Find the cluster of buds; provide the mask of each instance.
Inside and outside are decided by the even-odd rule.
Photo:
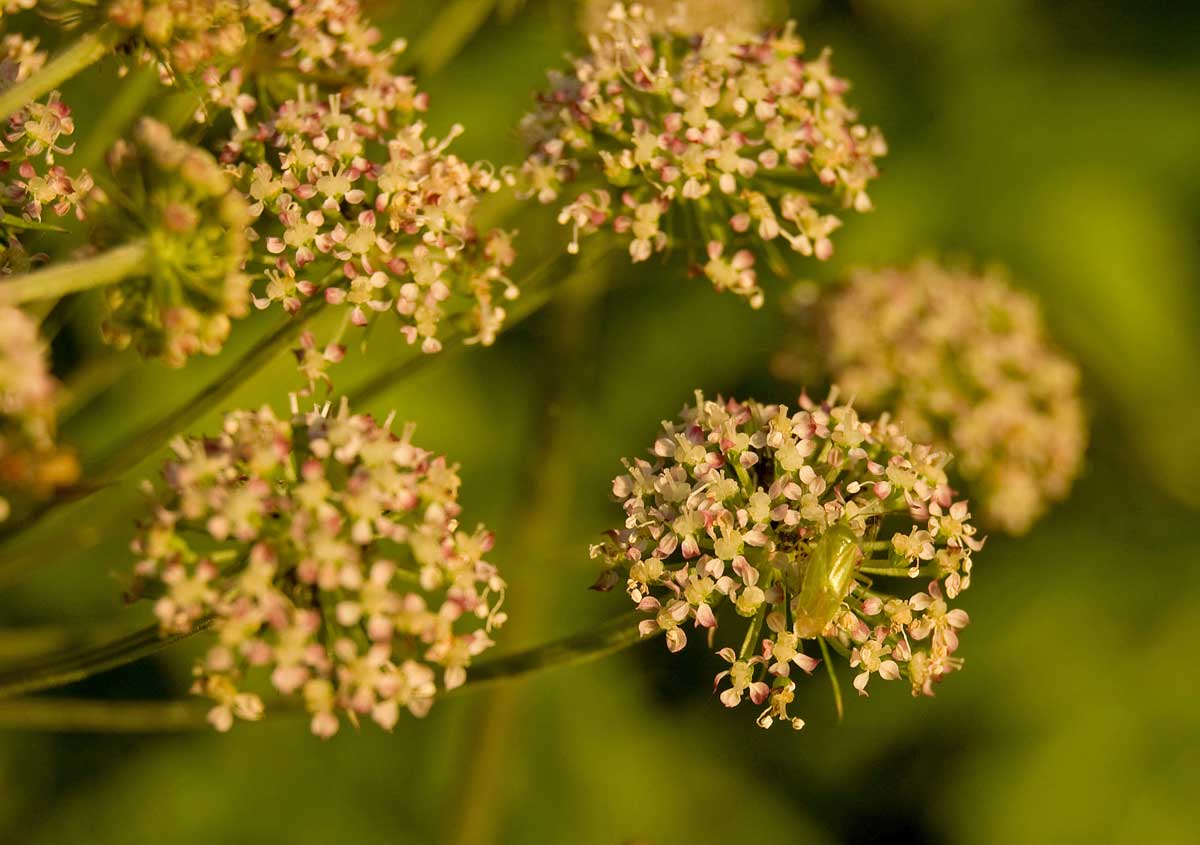
[[[642,14],[652,23],[657,22],[665,31],[685,35],[698,35],[712,27],[724,27],[747,32],[756,32],[764,29],[771,19],[774,6],[779,5],[769,0],[641,0],[634,14]],[[603,33],[613,11],[613,0],[586,0],[581,4],[580,29],[585,33],[598,35]]]
[[[801,395],[798,410],[750,401],[706,401],[700,393],[677,422],[666,422],[653,448],[654,460],[626,462],[627,473],[616,478],[612,490],[627,514],[624,527],[610,532],[590,552],[604,564],[596,589],[607,590],[621,583],[646,618],[639,624],[643,636],[663,631],[670,651],[685,648],[689,629],[702,629],[709,646],[716,649],[719,606],[749,621],[738,651],[726,644],[716,651],[730,666],[715,679],[722,703],[731,708],[747,697],[763,709],[757,723],[764,728],[781,719],[800,729],[804,722],[786,711],[794,695],[794,669],[810,674],[820,661],[812,652],[820,644],[846,656],[858,672],[853,685],[863,695],[873,674],[887,681],[908,677],[914,695],[932,695],[933,684],[962,664],[954,655],[967,614],[946,604],[969,586],[973,552],[981,548],[965,502],[955,500],[944,470],[950,456],[931,447],[912,443],[886,415],[873,423],[862,421],[851,406],[836,404],[836,392],[820,405]],[[907,596],[892,595],[881,583],[898,584],[904,579],[918,579],[924,590]]]
[[[246,228],[250,220],[249,205],[211,155],[174,137],[165,125],[145,117],[136,127],[133,144],[119,140],[108,159],[120,196],[95,196],[98,239],[119,242],[145,238],[148,259],[141,271],[106,289],[108,313],[103,329],[106,341],[122,349],[133,341],[144,356],[161,358],[170,366],[182,366],[194,353],[216,354],[227,340],[233,318],[244,316],[249,307],[249,281],[242,269],[250,248]]]
[[[1078,367],[1052,348],[1035,299],[1011,288],[997,271],[982,275],[948,269],[926,261],[909,268],[857,273],[820,311],[820,333],[830,377],[870,410],[891,409],[912,437],[937,444],[956,454],[954,469],[974,498],[986,523],[1012,534],[1024,534],[1052,503],[1065,497],[1080,468],[1087,438]]]
[[[472,220],[481,194],[500,189],[500,182],[486,166],[469,164],[446,150],[461,127],[442,140],[427,138],[424,123],[411,119],[425,104],[408,77],[389,76],[323,99],[307,89],[283,104],[270,120],[235,134],[223,155],[252,204],[253,236],[262,239],[270,261],[256,305],[262,309],[276,303],[293,313],[305,297],[322,296],[331,304],[347,306],[352,324],[365,326],[373,314],[391,310],[399,316],[406,339],[426,352],[440,351],[439,326],[448,313],[465,314],[474,331],[466,342],[492,343],[506,314],[501,302],[518,294],[505,272],[515,259],[510,233],[498,230],[479,235]]]
[[[44,347],[39,338],[36,324],[21,310],[0,305],[0,489],[43,495],[56,488],[73,482],[78,474],[78,466],[74,453],[58,446],[55,441],[56,404],[59,385],[49,372]],[[10,508],[8,500],[0,496],[0,522],[7,518]]]
[[[848,83],[832,75],[827,51],[812,59],[803,58],[804,47],[791,22],[781,31],[754,37],[728,28],[710,28],[694,39],[661,30],[647,9],[615,5],[603,33],[590,38],[591,54],[575,60],[571,72],[551,75],[551,87],[522,125],[533,152],[511,179],[544,204],[566,199],[558,220],[574,229],[569,251],[577,252],[579,237],[607,229],[628,239],[630,255],[635,262],[678,244],[706,243],[706,253],[693,259],[716,288],[735,292],[757,307],[764,299],[754,268],[756,255],[767,254],[774,266],[785,267],[781,242],[797,253],[825,260],[833,254],[831,235],[841,222],[834,212],[841,207],[863,212],[871,208],[866,186],[877,174],[875,159],[887,151],[880,133],[861,124],[843,99]]]
[[[197,664],[195,691],[216,701],[208,719],[220,730],[228,730],[235,717],[257,719],[264,711],[261,697],[244,686],[252,670],[264,669],[278,694],[303,698],[315,734],[327,738],[339,729],[339,712],[355,723],[363,715],[390,730],[404,707],[419,717],[427,712],[437,691],[462,685],[471,659],[491,646],[490,630],[503,623],[504,582],[484,557],[492,547],[492,535],[481,527],[470,533],[460,528],[457,467],[411,443],[411,425],[398,437],[366,415],[350,415],[344,402],[334,416],[327,407],[282,421],[269,409],[229,414],[217,438],[176,441],[152,522],[144,527],[132,546],[138,557],[134,594],[159,594],[154,609],[164,634],[189,631],[210,621],[218,641]]]
[[[33,262],[20,241],[21,230],[42,222],[47,211],[61,218],[72,213],[83,218],[82,202],[94,185],[86,170],[73,176],[56,159],[70,154],[74,147],[68,140],[75,130],[70,109],[54,91],[43,101],[31,102],[8,117],[0,136],[0,212],[6,217],[0,235],[0,273],[7,274],[26,272]],[[38,47],[38,41],[18,34],[5,34],[0,45],[0,90],[27,78],[45,63],[47,54]]]

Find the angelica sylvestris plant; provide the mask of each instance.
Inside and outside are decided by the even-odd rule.
[[[653,449],[654,460],[626,461],[627,473],[614,479],[613,492],[627,513],[624,524],[591,549],[604,566],[597,589],[623,586],[644,617],[639,628],[645,636],[661,630],[671,651],[681,651],[693,637],[709,643],[729,666],[714,679],[723,704],[734,708],[746,698],[761,709],[757,723],[765,728],[782,719],[798,729],[804,720],[789,714],[797,671],[811,673],[832,646],[858,671],[852,684],[864,696],[872,675],[887,681],[907,678],[914,695],[932,695],[933,685],[962,664],[955,654],[967,613],[947,605],[969,586],[974,553],[982,547],[965,501],[957,499],[945,476],[950,455],[909,440],[887,416],[863,422],[851,405],[837,403],[836,392],[820,405],[801,395],[799,407],[706,399],[699,393],[677,421],[665,423]],[[729,626],[738,636],[724,645]]]
[[[1036,300],[1012,288],[998,270],[980,274],[921,261],[908,268],[858,272],[819,309],[821,359],[831,377],[862,407],[876,412],[890,408],[912,437],[941,445],[957,457],[951,468],[966,484],[987,524],[1012,534],[1024,534],[1052,503],[1065,497],[1080,470],[1087,437],[1078,368],[1051,345]]]
[[[42,495],[75,480],[79,469],[74,453],[57,445],[55,435],[56,404],[59,385],[49,372],[36,324],[20,310],[0,305],[0,523],[8,517],[10,506],[4,495],[12,489]]]
[[[705,254],[689,256],[718,290],[729,290],[760,306],[765,298],[754,269],[758,255],[766,255],[782,270],[786,251],[825,260],[833,254],[832,234],[841,224],[841,210],[868,211],[872,205],[866,189],[877,174],[876,159],[887,151],[881,133],[857,122],[857,114],[842,98],[849,85],[832,74],[828,51],[808,58],[792,23],[777,31],[754,37],[735,29],[711,28],[691,39],[660,28],[649,9],[614,5],[603,33],[589,37],[590,53],[575,59],[570,72],[550,74],[551,86],[522,124],[532,151],[514,179],[523,191],[543,203],[562,203],[558,220],[573,229],[569,251],[578,251],[580,237],[605,232],[627,244],[632,261],[644,261],[656,252],[702,243]]]
[[[403,41],[387,41],[355,0],[117,0],[0,3],[5,29],[0,56],[0,581],[52,562],[42,520],[115,483],[170,444],[172,452],[135,528],[130,594],[153,607],[153,625],[117,640],[0,669],[0,698],[62,686],[137,659],[194,633],[214,638],[195,666],[194,691],[212,703],[170,702],[165,710],[225,729],[270,710],[302,709],[321,738],[366,719],[391,729],[405,711],[422,716],[439,694],[596,657],[661,634],[671,652],[701,640],[726,662],[715,683],[727,707],[751,699],[762,724],[803,722],[789,711],[798,677],[839,656],[853,666],[855,689],[901,679],[919,696],[961,665],[957,641],[968,615],[949,606],[968,585],[981,539],[946,473],[964,479],[991,524],[1018,531],[1068,487],[1084,444],[1075,370],[1047,349],[1033,305],[993,280],[971,280],[926,267],[855,282],[828,307],[826,362],[844,392],[794,407],[702,398],[664,429],[649,460],[632,460],[613,486],[626,520],[591,550],[604,566],[597,589],[625,588],[635,609],[596,628],[500,657],[486,653],[504,620],[505,584],[490,561],[492,534],[460,519],[458,468],[412,443],[412,431],[328,405],[280,418],[272,410],[287,392],[335,388],[328,367],[349,355],[348,332],[394,319],[410,355],[373,340],[379,362],[354,397],[371,396],[456,336],[482,346],[568,286],[568,277],[589,272],[554,244],[531,247],[537,269],[516,273],[516,218],[544,216],[571,228],[568,255],[585,239],[619,246],[637,263],[657,253],[684,253],[674,266],[762,306],[761,268],[788,275],[791,253],[827,260],[843,215],[867,211],[884,139],[846,103],[847,83],[832,73],[828,51],[808,54],[792,23],[761,34],[771,4],[689,4],[613,5],[566,73],[555,73],[522,125],[529,156],[496,169],[452,152],[461,124],[435,136],[424,122],[430,100],[400,68]],[[200,353],[224,357],[181,403],[78,460],[58,443],[57,422],[112,397],[101,382],[153,360],[184,368]],[[212,437],[185,436],[288,350],[299,360],[298,377],[258,411],[232,411]],[[105,58],[121,70],[111,106],[93,127],[78,127],[59,90]],[[98,317],[107,343],[141,355],[98,354],[61,332]],[[271,326],[232,351],[231,332],[254,330],[249,306],[277,312]],[[76,137],[85,137],[90,173],[70,161]],[[44,44],[17,28],[41,12]],[[56,706],[55,698],[28,698],[23,713]],[[337,329],[312,321],[322,310],[338,312]],[[83,393],[64,401],[54,374]],[[507,206],[486,197],[511,188]]]
[[[159,489],[149,488],[155,502],[153,515],[132,546],[139,557],[133,594],[158,593],[153,609],[164,634],[185,633],[210,619],[216,642],[196,668],[195,691],[216,701],[208,719],[220,730],[229,730],[235,717],[257,720],[264,712],[261,697],[247,688],[248,676],[261,672],[278,694],[302,696],[314,733],[325,738],[338,731],[340,713],[353,721],[362,715],[390,730],[404,708],[419,717],[427,713],[437,691],[462,685],[472,659],[493,645],[490,633],[503,623],[504,581],[484,558],[494,542],[488,530],[461,526],[457,467],[411,443],[412,425],[397,436],[367,415],[351,415],[345,401],[335,414],[326,407],[282,421],[269,408],[228,414],[216,438],[176,440]]]

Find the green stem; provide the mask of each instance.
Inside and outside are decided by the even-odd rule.
[[[63,686],[127,664],[157,652],[184,638],[207,628],[212,620],[207,618],[200,621],[191,633],[162,636],[157,625],[150,626],[108,643],[92,648],[76,650],[34,665],[0,672],[0,699]]]
[[[637,625],[646,615],[640,611],[632,611],[604,622],[593,629],[507,655],[478,661],[468,671],[468,680],[462,691],[472,691],[548,670],[590,662],[632,646],[642,641],[655,638],[661,631],[642,637]],[[442,697],[456,694],[458,690],[447,692]]]
[[[30,77],[0,92],[0,120],[5,120],[25,106],[39,99],[102,58],[120,39],[120,31],[114,26],[107,24],[85,35],[65,50],[57,55]]]
[[[608,620],[595,628],[508,655],[478,661],[470,668],[465,686],[439,694],[439,698],[452,697],[544,671],[591,662],[656,636],[641,637],[637,625],[645,614],[635,611]],[[101,702],[48,698],[24,698],[0,703],[0,727],[54,728],[68,730],[168,730],[185,726],[180,702]],[[101,647],[73,652],[32,669],[0,673],[0,699],[9,699],[32,692],[64,686],[156,653],[191,634],[160,636],[157,626],[151,626]],[[185,712],[201,724],[207,707],[194,707]],[[147,717],[140,729],[125,708]],[[192,633],[208,628],[212,620],[204,619]]]
[[[915,577],[909,567],[879,567],[861,566],[857,571],[864,574],[885,577],[911,578],[931,575],[936,573],[938,569],[936,566],[928,566],[919,568]]]
[[[107,285],[145,271],[149,264],[149,248],[145,239],[139,239],[94,256],[75,261],[58,263],[35,271],[11,277],[0,283],[0,305],[16,305],[37,300],[56,299],[65,295]]]
[[[841,721],[844,717],[844,706],[842,693],[830,655],[828,646],[824,637],[817,637],[822,655],[830,681],[833,693],[838,720]]]
[[[112,701],[47,697],[0,700],[0,728],[30,731],[108,733],[163,733],[201,730],[208,727],[205,717],[210,705],[200,700],[156,701]]]
[[[766,613],[767,605],[765,600],[760,606],[745,634],[738,656],[738,660],[747,660],[758,648],[758,639]]]

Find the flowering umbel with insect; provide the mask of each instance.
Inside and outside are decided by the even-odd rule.
[[[518,148],[507,163],[497,134],[468,129],[472,96],[455,96],[452,72],[430,83],[447,91],[434,105],[409,72],[428,76],[473,23],[520,14],[519,0],[436,6],[424,45],[386,36],[355,0],[0,0],[0,582],[35,569],[67,547],[100,548],[105,509],[74,519],[98,492],[120,505],[124,481],[152,461],[163,465],[133,526],[128,594],[151,624],[140,632],[12,669],[0,659],[0,699],[67,685],[194,634],[209,638],[191,676],[199,702],[171,702],[168,717],[225,730],[270,711],[303,710],[312,733],[324,738],[368,720],[390,731],[406,712],[423,717],[441,694],[608,653],[661,634],[670,653],[701,643],[714,654],[714,693],[730,709],[749,699],[761,725],[804,726],[794,701],[801,676],[846,661],[861,695],[896,680],[920,697],[963,665],[958,636],[969,620],[959,601],[984,543],[972,519],[1018,534],[1067,491],[1081,464],[1085,438],[1077,369],[1051,348],[1034,303],[999,280],[927,265],[860,276],[810,309],[807,370],[830,383],[827,399],[790,405],[697,396],[611,486],[624,517],[591,548],[599,591],[624,590],[634,608],[588,631],[498,656],[492,651],[509,608],[489,529],[464,519],[458,465],[415,444],[413,427],[359,412],[453,341],[484,346],[551,301],[558,315],[552,332],[532,331],[512,346],[554,335],[537,364],[567,368],[585,357],[580,336],[610,318],[618,332],[651,333],[606,301],[608,276],[571,255],[615,246],[637,264],[661,254],[664,273],[701,278],[758,308],[767,304],[765,273],[790,279],[806,259],[829,260],[842,222],[871,210],[886,141],[856,110],[827,50],[808,50],[794,21],[772,26],[777,1],[580,5],[587,44],[504,129]],[[538,465],[536,493],[548,501],[574,477],[558,433],[535,427],[541,459],[508,442],[499,418],[543,401],[536,418],[578,435],[558,413],[586,393],[500,367],[478,380],[488,402],[457,407],[450,395],[464,380],[443,377],[423,400],[405,396],[404,417],[465,426],[461,454]],[[693,352],[691,333],[704,332],[704,352],[722,356],[728,314],[650,309],[659,349]],[[94,104],[77,98],[89,70],[112,96]],[[656,365],[635,338],[621,360],[651,371]],[[537,609],[539,582],[521,577],[521,611]],[[132,404],[145,384],[162,393],[163,408]],[[359,377],[348,391],[329,367],[355,357],[343,370]],[[501,110],[506,100],[481,84],[476,100]],[[539,500],[512,518],[520,525],[547,512]],[[520,483],[496,476],[491,495]],[[505,572],[529,562],[520,547]]]
[[[948,606],[970,584],[974,553],[982,547],[965,501],[956,498],[945,477],[949,454],[910,441],[886,415],[875,421],[862,421],[852,406],[838,403],[836,391],[822,404],[801,396],[798,407],[697,397],[677,421],[665,422],[649,459],[630,460],[612,487],[626,514],[625,523],[590,550],[604,567],[595,587],[604,591],[620,585],[646,617],[639,625],[644,636],[664,631],[668,650],[679,651],[697,634],[730,666],[714,680],[723,704],[734,708],[746,698],[762,709],[757,722],[765,728],[781,719],[800,729],[803,719],[789,715],[797,671],[810,674],[830,649],[844,655],[858,672],[853,686],[865,696],[872,675],[887,681],[907,678],[915,695],[931,695],[934,684],[959,667],[958,632],[969,622],[965,611]],[[741,637],[726,644],[724,634],[739,618],[745,620]]]

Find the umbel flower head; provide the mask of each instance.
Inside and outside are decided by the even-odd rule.
[[[842,98],[849,85],[831,73],[828,51],[805,60],[804,45],[791,22],[781,31],[753,37],[733,29],[711,28],[693,39],[662,31],[647,9],[614,5],[604,32],[589,39],[591,53],[575,60],[570,72],[550,75],[551,86],[522,124],[533,151],[514,178],[523,190],[545,204],[566,200],[558,219],[573,229],[569,251],[576,252],[580,237],[608,229],[626,242],[633,262],[679,245],[704,244],[704,254],[692,258],[718,290],[731,290],[757,306],[764,300],[753,266],[762,254],[782,268],[785,249],[824,260],[833,254],[832,232],[842,223],[835,210],[869,210],[868,184],[877,174],[875,159],[887,150],[880,133],[861,124]]]
[[[246,687],[247,676],[261,670],[279,694],[302,696],[315,734],[327,738],[339,729],[339,713],[355,723],[361,715],[390,730],[403,708],[420,717],[428,711],[438,689],[461,686],[472,658],[492,646],[491,630],[503,623],[504,582],[484,557],[492,547],[492,535],[481,526],[470,532],[460,528],[457,467],[411,443],[412,425],[398,436],[366,415],[350,415],[345,400],[335,415],[326,407],[282,421],[268,408],[230,413],[217,438],[177,440],[158,492],[154,516],[132,544],[138,560],[134,594],[159,594],[154,609],[164,634],[190,631],[210,620],[217,640],[197,666],[194,690],[215,700],[208,719],[220,730],[228,730],[235,717],[257,720],[263,713],[262,699]]]
[[[32,102],[15,111],[4,124],[0,140],[0,214],[5,218],[0,227],[0,275],[27,272],[33,260],[21,243],[22,230],[41,223],[48,213],[57,218],[73,214],[82,220],[82,202],[94,185],[86,170],[72,176],[57,159],[70,154],[75,146],[68,141],[75,129],[70,109],[54,91],[43,101]],[[0,90],[22,81],[42,67],[48,56],[38,47],[38,40],[9,32],[0,43]]]
[[[168,365],[181,366],[195,353],[217,354],[228,336],[232,318],[244,316],[249,306],[248,278],[241,270],[250,246],[244,230],[250,218],[247,204],[211,155],[173,137],[166,125],[144,117],[135,129],[134,143],[118,142],[108,157],[116,184],[115,194],[95,197],[99,239],[117,242],[145,238],[148,255],[143,271],[106,289],[108,315],[103,327],[105,340],[121,349],[133,342],[144,356],[162,358]]]
[[[57,446],[55,440],[56,403],[59,385],[49,372],[44,347],[38,335],[37,325],[21,310],[7,306],[0,306],[0,492],[19,491],[41,495],[74,481],[78,474],[78,464],[73,452]],[[7,518],[10,508],[8,501],[0,494],[0,522]]]
[[[909,441],[886,415],[873,422],[862,421],[851,406],[836,403],[836,391],[819,406],[802,394],[797,409],[748,401],[707,401],[700,392],[676,422],[664,422],[652,459],[626,462],[627,473],[616,478],[612,490],[626,512],[624,527],[612,531],[590,552],[604,564],[596,589],[609,589],[623,582],[632,601],[647,615],[639,625],[644,636],[664,631],[668,649],[678,651],[699,633],[729,666],[714,679],[724,705],[734,707],[747,697],[762,709],[757,722],[764,728],[781,719],[800,729],[804,721],[786,712],[794,696],[796,669],[811,674],[826,646],[845,656],[857,671],[853,686],[865,696],[872,675],[888,681],[907,677],[914,695],[933,695],[933,685],[962,664],[954,655],[968,614],[947,604],[969,586],[974,552],[981,548],[965,501],[956,500],[945,476],[948,454]],[[727,605],[725,629],[739,616],[747,622],[734,638],[718,637],[719,609]]]
[[[502,186],[487,166],[467,163],[446,150],[461,128],[456,126],[445,140],[426,137],[424,123],[411,119],[425,104],[408,77],[386,76],[327,98],[305,88],[264,123],[236,134],[223,155],[252,203],[253,236],[262,239],[269,262],[255,304],[262,309],[277,303],[294,312],[305,298],[316,295],[349,309],[352,323],[365,326],[373,314],[390,311],[399,316],[406,339],[428,353],[440,351],[439,326],[449,314],[464,314],[473,331],[467,342],[492,343],[506,314],[501,302],[518,294],[504,273],[516,258],[509,233],[499,230],[479,234],[474,217],[481,196]]]
[[[831,377],[864,407],[874,411],[889,407],[912,437],[938,444],[957,456],[953,467],[973,496],[986,523],[1013,534],[1025,533],[1053,502],[1065,497],[1080,469],[1087,439],[1078,368],[1051,345],[1035,299],[1012,288],[996,270],[981,275],[922,261],[909,268],[858,272],[821,310],[823,354]]]

